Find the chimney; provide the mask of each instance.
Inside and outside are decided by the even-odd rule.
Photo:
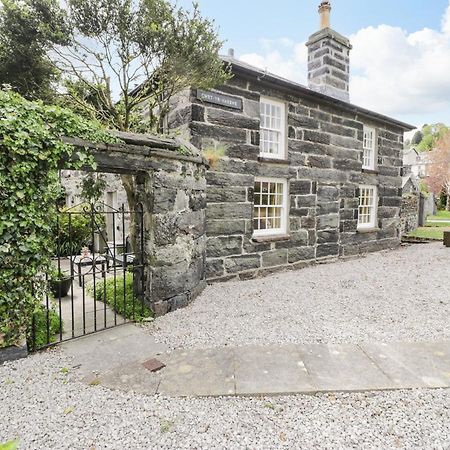
[[[330,21],[331,5],[330,1],[322,1],[319,6],[320,24],[321,29],[310,37],[307,43],[308,51],[308,80],[309,88],[313,90],[346,102],[350,102],[349,91],[350,65],[349,55],[352,47],[348,39],[331,29]]]
[[[319,5],[320,23],[320,29],[329,28],[330,28],[330,21],[331,5],[329,1],[324,1]]]

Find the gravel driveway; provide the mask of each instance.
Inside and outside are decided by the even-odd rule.
[[[197,347],[202,348],[228,345],[237,346],[250,344],[287,343],[352,343],[382,341],[420,341],[450,339],[450,251],[440,243],[404,247],[397,250],[371,254],[364,258],[307,268],[299,271],[289,272],[244,282],[231,282],[212,285],[188,308],[176,311],[157,320],[150,328],[156,339],[173,347]]]
[[[306,449],[447,449],[450,445],[450,392],[431,390],[357,394],[262,398],[172,399],[145,396],[108,390],[100,386],[88,386],[77,381],[76,369],[71,368],[70,361],[57,351],[35,355],[26,360],[0,367],[0,397],[1,413],[0,442],[19,437],[21,444],[20,449],[116,450],[181,449]],[[67,373],[60,372],[62,368],[70,368]]]
[[[60,349],[34,355],[24,360],[0,366],[0,442],[15,438],[20,438],[20,449],[223,449],[395,449],[402,448],[425,449],[450,449],[450,390],[427,390],[264,398],[171,399],[111,391],[100,386],[88,386],[79,382],[77,370]],[[161,340],[173,347],[207,347],[212,346],[296,342],[347,342],[381,340],[424,340],[449,338],[450,282],[450,252],[441,245],[431,244],[371,255],[363,259],[337,263],[240,283],[213,285],[190,307],[157,320],[150,330]]]

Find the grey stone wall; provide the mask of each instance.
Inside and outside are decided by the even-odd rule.
[[[150,136],[116,132],[125,144],[94,144],[77,139],[66,138],[66,142],[82,147],[89,147],[100,171],[112,174],[119,174],[123,173],[135,176],[136,186],[136,202],[142,204],[143,217],[143,230],[137,230],[137,248],[141,248],[140,235],[144,236],[144,252],[143,259],[146,302],[157,316],[185,306],[205,288],[206,246],[206,173],[207,163],[198,150],[187,142],[178,139],[163,139]],[[136,259],[142,256],[136,251]]]
[[[223,280],[238,276],[243,278],[271,272],[280,268],[299,267],[318,261],[394,247],[399,244],[399,215],[401,204],[401,176],[403,131],[381,122],[374,122],[359,116],[357,112],[350,112],[309,99],[256,80],[236,76],[227,84],[216,91],[242,98],[244,111],[236,111],[225,107],[204,103],[196,99],[193,91],[190,96],[191,105],[186,107],[186,97],[183,102],[189,124],[191,142],[200,149],[226,145],[226,155],[219,160],[215,168],[207,173],[207,251],[206,278]],[[255,176],[287,178],[290,204],[288,238],[262,241],[252,239],[253,189]],[[262,94],[286,102],[288,109],[288,160],[278,162],[259,159],[259,101]],[[379,193],[377,228],[365,233],[357,232],[358,202],[358,187],[362,184],[377,185]],[[378,140],[378,170],[370,173],[362,171],[362,153],[363,123],[377,128]],[[173,127],[180,126],[177,122],[168,124]]]
[[[416,194],[407,194],[403,195],[402,199],[401,214],[401,235],[407,234],[417,229],[419,225],[420,203],[420,194],[418,193]]]

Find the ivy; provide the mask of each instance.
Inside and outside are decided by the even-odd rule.
[[[31,102],[10,91],[0,90],[0,311],[0,347],[17,344],[25,334],[33,313],[39,310],[40,300],[46,287],[43,281],[43,274],[50,270],[52,251],[55,247],[52,229],[57,212],[56,203],[60,194],[58,171],[62,161],[78,161],[68,164],[69,168],[77,169],[83,166],[90,166],[95,170],[95,163],[87,150],[79,149],[62,141],[62,137],[77,137],[94,142],[112,142],[116,141],[98,123],[85,120],[68,110],[55,106],[46,106],[40,102]]]

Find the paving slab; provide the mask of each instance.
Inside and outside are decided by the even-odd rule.
[[[89,382],[107,372],[111,375],[112,371],[131,364],[136,364],[147,360],[168,350],[166,346],[156,342],[153,337],[134,324],[126,324],[77,339],[62,343],[61,346],[64,352],[73,358],[73,365],[76,366],[84,378]]]
[[[314,386],[303,361],[298,346],[292,345],[281,346],[268,346],[263,348],[254,346],[240,348],[235,350],[235,377],[236,389],[235,393],[239,395],[269,395],[295,393],[300,391],[305,392],[313,392],[318,389]]]
[[[346,392],[372,390],[391,389],[395,387],[394,383],[382,372],[379,368],[357,345],[349,344],[312,344],[299,346],[300,357],[304,363],[310,378],[310,383],[314,385],[317,391],[341,391]]]
[[[320,392],[356,392],[399,389],[424,388],[450,388],[450,342],[413,343],[329,344],[251,346],[231,348],[227,347],[207,349],[180,349],[169,352],[166,346],[156,343],[154,338],[135,325],[129,324],[62,344],[63,350],[74,358],[73,365],[79,369],[85,381],[111,388],[150,395],[159,394],[176,397],[213,396],[250,396],[304,394]],[[144,367],[143,362],[155,358],[166,366],[155,373]]]
[[[223,348],[219,349],[199,350],[180,350],[164,355],[157,357],[167,366],[159,372],[161,377],[161,382],[158,389],[158,393],[170,396],[222,396],[235,394],[234,364],[235,350],[228,348]]]
[[[360,346],[364,351],[393,382],[397,388],[441,388],[450,387],[450,342],[441,342],[423,343],[406,342],[402,343],[382,343],[364,344]]]
[[[143,367],[142,363],[129,364],[112,369],[99,375],[94,381],[96,383],[97,381],[99,385],[113,389],[147,395],[154,395],[157,393],[160,382],[160,377],[157,373],[152,373]]]

